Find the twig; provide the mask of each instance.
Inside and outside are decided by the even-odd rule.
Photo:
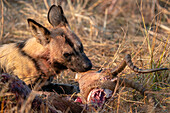
[[[21,106],[20,113],[24,113],[25,109],[27,108],[29,110],[32,108],[28,105],[33,102],[33,101],[36,96],[33,92],[31,92],[28,98],[25,103]]]
[[[166,14],[170,14],[170,12],[166,9],[160,6],[158,2],[156,4],[159,10],[161,10],[161,12]]]
[[[47,9],[49,10],[49,6],[47,0],[44,0],[44,3]]]
[[[55,4],[55,0],[51,0],[51,5],[54,5]]]
[[[75,12],[73,11],[75,11],[72,3],[71,0],[67,0],[70,10],[72,15],[74,15]]]
[[[37,9],[37,7],[35,1],[36,0],[32,0],[34,8]]]
[[[118,2],[120,0],[112,0],[112,2],[108,9],[109,14],[111,11],[112,13],[112,11]]]
[[[119,113],[120,104],[121,92],[123,91],[125,87],[123,87],[120,91],[118,96],[118,100],[117,104],[118,102],[117,107],[117,113]]]
[[[159,26],[161,28],[169,32],[167,33],[170,33],[170,28],[162,24],[155,22],[155,24]]]
[[[105,1],[102,0],[99,0],[96,2],[90,7],[89,8],[88,10],[90,11],[94,9],[96,7],[101,3]]]
[[[1,0],[1,16],[2,14],[1,22],[1,30],[0,39],[0,43],[2,43],[3,30],[4,21],[4,17],[3,13],[4,14],[3,10],[4,8],[3,1]]]
[[[7,0],[4,0],[4,2],[8,7],[13,8],[12,5],[9,4]]]
[[[161,94],[166,95],[170,95],[170,92],[166,93],[164,92],[152,91],[145,91],[145,94]]]
[[[155,8],[156,0],[152,0],[152,4],[151,11],[151,17],[153,18],[155,14]]]
[[[136,103],[141,104],[145,104],[142,102],[130,100],[126,100],[125,98],[121,97],[120,96],[121,99],[127,102]]]
[[[93,26],[95,25],[95,24],[91,18],[87,16],[79,14],[74,14],[74,16],[81,18],[82,18],[89,21],[90,25],[90,35],[92,38],[92,32],[94,28]]]
[[[104,31],[105,31],[107,23],[108,10],[106,7],[105,12],[105,14],[103,26]]]
[[[156,39],[159,41],[163,42],[165,45],[167,38],[166,37],[158,33],[154,32],[150,30],[146,31],[149,32],[147,33],[153,36],[156,36]],[[146,30],[138,25],[134,26],[142,31],[144,31]],[[160,39],[161,38],[163,39]]]

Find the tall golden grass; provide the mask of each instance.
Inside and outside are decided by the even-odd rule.
[[[133,62],[141,68],[150,68],[169,67],[170,53],[169,55],[170,47],[169,39],[170,35],[170,2],[165,0],[66,0],[62,1],[52,0],[12,0],[0,0],[0,7],[1,11],[0,16],[0,36],[1,44],[14,42],[18,42],[31,37],[31,33],[29,30],[27,23],[27,18],[31,18],[41,23],[47,27],[51,27],[47,20],[47,16],[48,8],[53,4],[61,4],[63,8],[72,30],[79,36],[84,46],[86,54],[91,60],[95,69],[104,68],[113,68],[120,63],[126,54],[129,53],[133,56]],[[170,76],[169,71],[165,71],[148,74],[139,74],[135,73],[128,68],[127,68],[118,76],[124,76],[129,79],[133,79],[134,81],[138,81],[154,92],[153,93],[157,99],[158,103],[156,106],[156,112],[170,112]],[[146,112],[145,109],[146,108],[144,100],[136,91],[126,88],[122,88],[118,94],[114,101],[109,101],[99,112],[118,112],[116,113],[125,112]],[[74,79],[75,73],[68,70],[56,76],[55,82],[75,84]],[[17,107],[11,107],[11,110],[18,112]],[[1,108],[4,107],[2,95],[1,98]],[[1,112],[9,112],[2,109]],[[29,109],[26,105],[24,109]],[[10,107],[11,104],[7,105]]]

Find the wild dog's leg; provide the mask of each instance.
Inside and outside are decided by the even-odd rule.
[[[49,81],[49,83],[41,87],[43,88],[40,88],[44,91],[53,92],[57,92],[59,94],[73,94],[74,92],[78,93],[79,92],[78,87],[73,85],[67,84],[60,84],[50,83]]]
[[[36,87],[36,90],[45,91],[51,92],[55,92],[59,94],[73,94],[74,92],[78,93],[79,92],[79,88],[77,86],[68,84],[64,84],[52,83],[53,77],[55,76],[51,76],[47,79],[48,78],[44,75],[41,75],[40,77],[36,79],[34,84],[30,85],[28,85],[31,89],[35,87]]]
[[[131,69],[135,72],[142,73],[149,73],[159,71],[166,70],[170,70],[169,68],[162,68],[148,69],[140,69],[134,65],[133,64],[132,59],[131,61],[131,57],[128,53],[125,57],[125,58],[120,65],[120,66],[113,70],[112,73],[113,76],[117,76],[117,74],[123,71],[127,64],[130,68]]]

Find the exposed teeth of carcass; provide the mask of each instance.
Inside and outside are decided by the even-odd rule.
[[[114,82],[118,80],[118,78],[116,77],[110,80],[113,82]]]
[[[102,107],[106,100],[107,99],[111,97],[113,92],[111,90],[107,89],[93,89],[89,94],[87,98],[87,103],[97,105],[97,107]]]
[[[107,99],[111,97],[113,93],[110,89],[104,89],[104,91],[106,95],[105,97],[107,98]]]

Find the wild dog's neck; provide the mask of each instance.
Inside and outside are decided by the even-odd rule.
[[[29,60],[32,60],[35,65],[36,68],[38,72],[40,72],[46,75],[46,76],[50,76],[55,74],[56,73],[52,67],[49,59],[49,51],[48,47],[45,47],[38,43],[35,38],[30,38],[32,39],[29,39],[24,42],[18,43],[17,46],[20,50],[21,54],[22,54],[27,57],[31,59]]]
[[[49,51],[48,47],[45,47],[41,45],[41,44],[36,41],[36,38],[32,38],[25,41],[25,43],[24,48],[23,46],[22,51],[26,52],[28,55],[35,59],[43,57],[48,57],[49,53]]]
[[[17,46],[20,50],[21,54],[22,54],[27,57],[34,62],[35,66],[37,69],[37,71],[42,72],[47,76],[50,76],[55,75],[59,73],[63,70],[67,69],[67,67],[66,67],[61,64],[57,62],[51,62],[50,57],[51,57],[50,55],[50,51],[47,45],[46,47],[45,47],[38,43],[35,38],[30,38],[32,39],[29,39],[24,42],[18,43]]]

